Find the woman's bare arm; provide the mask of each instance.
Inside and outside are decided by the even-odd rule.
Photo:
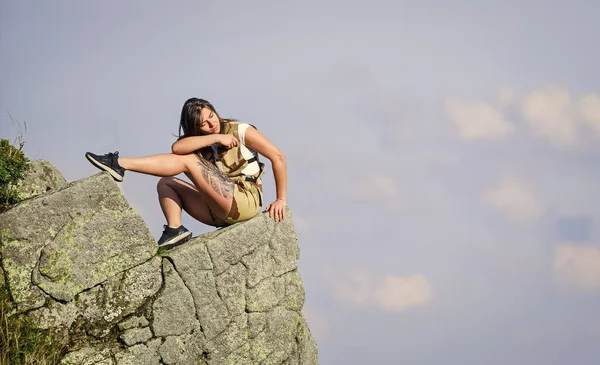
[[[181,139],[172,144],[172,153],[174,154],[183,155],[191,153],[199,149],[213,144],[217,142],[219,135],[206,135],[202,136],[192,136]]]
[[[285,218],[284,213],[284,209],[286,205],[287,183],[287,171],[285,155],[270,141],[253,127],[249,127],[245,133],[245,144],[250,148],[266,157],[271,161],[276,187],[277,200],[267,207],[267,211],[274,214],[277,221]]]

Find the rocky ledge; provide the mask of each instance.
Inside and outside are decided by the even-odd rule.
[[[0,215],[1,281],[6,281],[14,304],[13,315],[27,315],[41,329],[50,329],[68,338],[69,351],[60,364],[146,365],[229,364],[318,364],[317,347],[302,313],[305,295],[298,269],[299,247],[290,210],[283,222],[275,222],[264,212],[248,221],[198,236],[184,244],[168,250],[160,249],[139,214],[132,208],[107,172],[69,183],[46,161],[33,161],[43,167],[44,174],[30,174],[29,179],[41,179],[49,175],[53,181],[24,182],[31,196]]]

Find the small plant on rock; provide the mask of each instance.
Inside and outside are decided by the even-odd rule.
[[[10,206],[20,201],[17,186],[18,182],[23,179],[27,171],[29,164],[29,160],[25,155],[23,151],[24,142],[22,128],[20,135],[15,139],[15,143],[19,147],[15,147],[9,140],[4,138],[0,140],[0,212],[4,211]],[[26,131],[26,123],[25,128]]]
[[[0,212],[4,211],[11,205],[16,203],[20,200],[17,188],[17,183],[23,179],[28,168],[29,160],[24,154],[21,149],[13,146],[10,143],[7,139],[0,139]]]

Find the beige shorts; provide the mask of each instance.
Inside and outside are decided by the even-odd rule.
[[[263,196],[262,189],[262,183],[259,178],[256,183],[243,180],[239,180],[235,182],[232,204],[231,209],[227,217],[224,221],[218,218],[213,215],[213,219],[217,227],[218,226],[228,226],[240,222],[245,221],[255,216],[259,213],[262,206],[262,200]]]
[[[227,224],[232,224],[250,219],[259,213],[262,205],[262,193],[257,184],[242,180],[235,185],[234,190],[232,206],[230,211],[225,221]]]

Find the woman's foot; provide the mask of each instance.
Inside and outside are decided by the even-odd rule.
[[[174,228],[167,226],[169,225],[164,225],[164,230],[158,242],[159,246],[173,245],[178,243],[180,244],[185,242],[191,238],[192,232],[188,231],[182,224],[178,228]]]
[[[118,156],[119,152],[117,151],[113,153],[108,153],[104,155],[98,155],[88,152],[85,155],[88,160],[97,167],[104,170],[109,172],[112,177],[117,181],[122,182],[124,179],[125,169],[119,165],[118,160]]]

